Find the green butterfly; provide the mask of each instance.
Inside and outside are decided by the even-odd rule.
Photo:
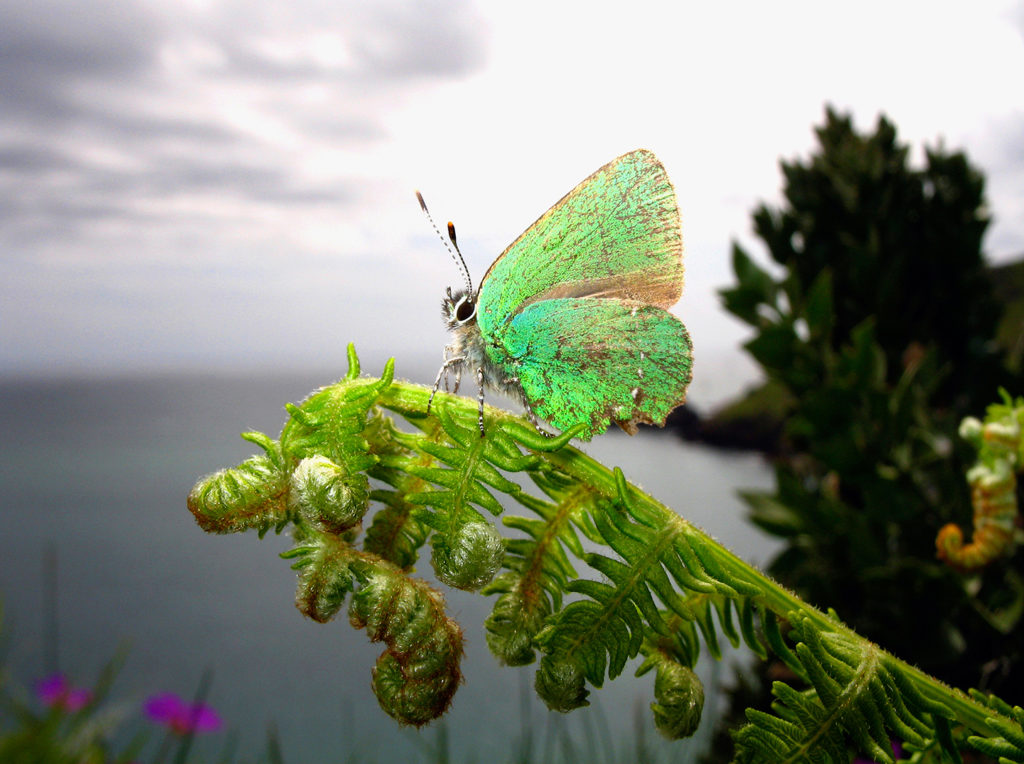
[[[660,161],[649,151],[637,150],[615,159],[592,174],[547,211],[496,259],[475,292],[449,222],[449,234],[467,289],[447,293],[442,304],[443,317],[454,336],[435,381],[428,408],[441,383],[454,370],[456,393],[463,369],[475,374],[478,386],[480,432],[484,435],[483,398],[485,386],[521,399],[532,422],[540,429],[539,417],[564,430],[582,423],[585,427],[578,437],[587,440],[605,431],[611,421],[633,435],[639,422],[663,426],[668,413],[683,403],[691,377],[692,345],[684,324],[667,310],[679,300],[683,285],[682,240],[674,190]]]

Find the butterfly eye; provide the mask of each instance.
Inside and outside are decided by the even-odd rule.
[[[460,323],[464,323],[470,320],[474,317],[476,308],[474,302],[468,298],[464,298],[455,306],[454,318]]]

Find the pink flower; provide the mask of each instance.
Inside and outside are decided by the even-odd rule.
[[[91,690],[84,688],[73,688],[62,673],[56,673],[36,683],[36,693],[41,702],[48,707],[73,712],[80,710],[92,700],[93,695]]]
[[[222,722],[217,713],[210,707],[202,703],[189,704],[173,693],[162,693],[149,698],[145,705],[145,711],[151,720],[167,727],[177,735],[215,731],[220,729]]]

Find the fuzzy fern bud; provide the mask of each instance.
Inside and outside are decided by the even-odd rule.
[[[492,653],[506,665],[515,666],[527,665],[536,660],[533,639],[543,628],[546,617],[551,613],[549,598],[542,596],[533,597],[527,602],[520,587],[521,577],[515,572],[508,572],[496,577],[483,593],[488,594],[501,593],[485,623],[487,644]]]
[[[458,528],[448,544],[439,533],[435,538],[431,562],[439,580],[452,587],[474,592],[492,581],[504,558],[504,541],[491,523],[476,521],[464,524]]]
[[[334,535],[297,526],[294,535],[298,545],[281,556],[287,559],[296,559],[292,566],[298,573],[298,582],[294,604],[305,616],[324,624],[334,618],[344,603],[346,596],[353,588],[353,574],[350,566],[352,550],[344,540]]]
[[[585,677],[582,668],[573,662],[555,659],[550,656],[543,656],[535,678],[535,690],[549,709],[564,713],[589,705],[587,698],[589,692],[585,686]]]
[[[975,573],[1002,556],[1012,554],[1017,543],[1019,517],[1016,473],[1023,466],[1024,442],[1021,431],[1024,420],[1024,399],[1013,400],[1003,390],[1004,402],[989,407],[985,422],[973,417],[965,418],[960,424],[959,434],[979,450],[977,462],[967,473],[973,510],[973,537],[965,543],[964,533],[956,523],[949,523],[942,527],[936,537],[937,556],[952,567],[964,573]]]
[[[654,689],[656,701],[651,705],[657,729],[667,738],[673,740],[689,737],[695,732],[700,722],[704,701],[704,693],[701,681],[690,668],[674,661],[663,661],[658,665]]]
[[[285,522],[288,518],[288,477],[265,455],[251,457],[234,468],[221,470],[198,481],[187,497],[187,506],[203,530],[216,533],[233,533],[256,527],[262,531]]]
[[[366,582],[350,600],[350,622],[357,628],[366,628],[371,641],[384,641],[389,647],[379,658],[373,672],[372,687],[382,709],[401,723],[420,726],[434,720],[446,711],[461,679],[460,662],[463,652],[462,628],[444,613],[444,598],[423,581],[408,578],[393,569],[379,567],[365,576]]]
[[[325,456],[315,455],[301,460],[290,479],[291,499],[301,516],[319,529],[332,533],[340,533],[358,524],[368,509],[369,498],[368,481],[366,475],[360,472],[352,473],[343,465],[336,464]]]

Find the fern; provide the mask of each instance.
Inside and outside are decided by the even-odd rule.
[[[538,664],[534,686],[550,708],[565,712],[587,704],[588,691],[620,675],[631,658],[644,656],[637,673],[656,672],[652,712],[659,731],[673,739],[692,734],[699,724],[704,692],[693,670],[702,648],[718,659],[723,640],[783,661],[799,680],[802,689],[777,681],[772,709],[747,709],[748,724],[733,732],[739,761],[846,762],[854,749],[878,761],[892,762],[890,739],[903,740],[908,750],[938,753],[956,762],[962,749],[1024,763],[1024,712],[994,697],[954,691],[857,635],[832,614],[815,610],[713,541],[691,523],[631,486],[619,469],[609,470],[568,445],[574,431],[547,439],[521,418],[486,407],[484,438],[479,437],[476,402],[440,394],[427,417],[428,388],[394,381],[391,361],[378,379],[360,377],[357,357],[350,346],[348,376],[292,407],[278,441],[254,432],[244,435],[264,452],[198,482],[187,503],[202,528],[218,533],[289,528],[295,545],[283,554],[298,572],[297,608],[315,621],[331,621],[347,603],[351,623],[388,647],[373,670],[373,687],[382,708],[402,723],[422,725],[444,713],[461,678],[462,630],[445,612],[443,596],[409,572],[429,542],[431,564],[443,584],[497,597],[485,625],[488,645],[499,660],[510,665]],[[496,494],[506,495],[527,513],[502,518],[514,536],[503,539],[489,518],[505,512]],[[537,493],[507,478],[505,472],[528,475]],[[391,417],[397,413],[410,428],[401,430]]]
[[[938,556],[953,567],[966,573],[977,572],[999,557],[1013,552],[1022,534],[1017,527],[1018,514],[1016,473],[1024,464],[1024,398],[1018,398],[1015,403],[1004,389],[1002,390],[1003,403],[990,406],[984,423],[971,416],[961,422],[960,435],[978,450],[978,461],[967,473],[974,513],[974,532],[972,541],[965,545],[961,529],[956,524],[948,524],[939,531],[936,542]]]

